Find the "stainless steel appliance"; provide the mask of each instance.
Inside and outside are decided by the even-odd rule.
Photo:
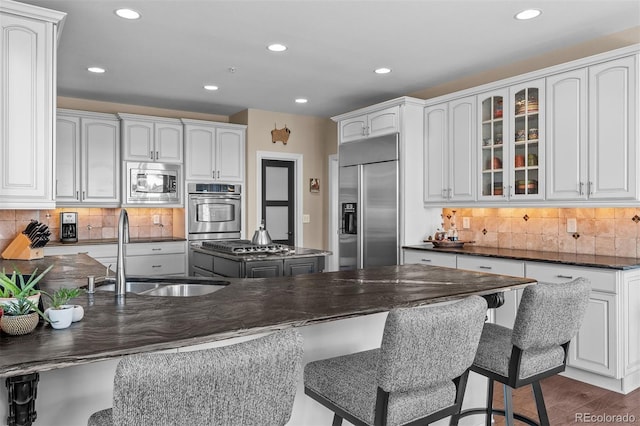
[[[234,254],[257,253],[276,253],[290,250],[288,246],[276,243],[264,244],[255,244],[248,240],[217,240],[213,241],[202,241],[202,248],[208,249],[221,252]]]
[[[398,134],[385,136],[340,144],[339,150],[339,203],[342,222],[339,237],[339,264],[340,270],[360,269],[373,266],[395,265],[399,263],[399,211]]]
[[[78,219],[77,212],[60,212],[60,241],[64,243],[77,242],[78,240],[77,229]]]
[[[182,204],[181,187],[181,181],[182,165],[174,164],[143,162],[125,162],[125,171],[126,175],[124,188],[126,200],[125,205],[149,204],[173,204],[177,205]]]
[[[193,183],[189,183],[187,187],[188,195],[188,237],[189,241],[200,240],[239,239],[241,235],[241,225],[242,221],[241,210],[241,186],[236,184]]]

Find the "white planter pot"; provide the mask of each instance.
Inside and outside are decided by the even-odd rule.
[[[69,305],[63,305],[62,309],[55,309],[49,308],[45,311],[45,315],[48,317],[51,322],[51,326],[55,329],[62,329],[67,328],[71,325],[73,318],[73,306]]]
[[[72,322],[76,322],[81,320],[83,318],[84,314],[84,310],[82,306],[78,305],[72,305],[73,314],[72,317]]]

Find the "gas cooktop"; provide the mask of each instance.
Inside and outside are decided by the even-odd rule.
[[[202,247],[208,249],[222,252],[235,254],[254,253],[274,253],[288,251],[289,246],[275,243],[263,245],[254,244],[249,240],[217,240],[213,241],[202,241]]]

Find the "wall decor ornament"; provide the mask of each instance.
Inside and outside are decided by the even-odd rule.
[[[310,192],[318,192],[320,191],[320,187],[319,180],[318,178],[310,178]]]
[[[291,133],[291,130],[287,128],[286,124],[285,123],[285,127],[281,129],[277,129],[277,124],[274,124],[274,128],[271,132],[272,139],[272,143],[276,143],[277,141],[281,141],[285,145],[286,145],[288,140]]]

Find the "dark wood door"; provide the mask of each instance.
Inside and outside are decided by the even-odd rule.
[[[295,164],[293,161],[273,160],[262,160],[262,218],[265,222],[265,226],[273,242],[293,246],[295,241]]]

